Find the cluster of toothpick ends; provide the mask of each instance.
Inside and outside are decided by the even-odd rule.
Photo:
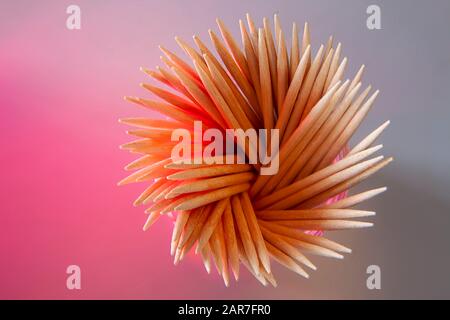
[[[248,14],[244,21],[239,21],[240,36],[235,38],[222,21],[217,19],[218,32],[209,29],[210,47],[196,35],[191,42],[175,37],[178,48],[168,49],[161,46],[163,65],[153,70],[141,69],[150,79],[141,85],[150,96],[145,98],[126,97],[127,100],[152,111],[149,117],[125,118],[120,121],[131,127],[127,133],[136,138],[120,147],[140,156],[124,169],[133,172],[118,184],[139,182],[146,187],[133,204],[145,206],[146,219],[144,231],[162,217],[173,220],[170,252],[176,265],[191,251],[200,256],[209,274],[213,265],[228,287],[232,277],[238,280],[242,265],[264,285],[276,285],[272,264],[276,262],[304,277],[317,268],[310,259],[314,255],[342,259],[351,249],[327,238],[328,231],[371,227],[373,223],[358,220],[372,216],[374,212],[353,208],[358,204],[385,191],[384,186],[353,194],[348,190],[385,166],[392,160],[376,154],[383,146],[373,143],[390,122],[385,122],[351,147],[349,141],[372,107],[379,92],[361,84],[364,66],[347,80],[344,76],[348,61],[342,54],[342,46],[331,37],[317,49],[310,47],[310,31],[307,23],[301,33],[295,23],[288,35],[283,31],[278,16],[272,22],[267,19],[258,27]],[[209,159],[189,163],[173,160],[171,153],[178,141],[172,141],[172,130],[183,128],[192,133],[195,121],[202,121],[203,128],[214,128],[223,132],[227,129],[279,129],[278,173],[271,175],[262,175],[261,170],[267,163],[229,163],[222,160],[234,154],[218,154]],[[161,117],[155,117],[154,112],[160,113]]]

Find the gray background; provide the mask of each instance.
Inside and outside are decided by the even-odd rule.
[[[295,21],[301,25],[305,20],[310,23],[314,47],[325,41],[330,34],[343,43],[343,54],[349,57],[348,77],[352,76],[362,63],[367,66],[363,84],[371,84],[382,91],[376,104],[355,137],[355,142],[384,121],[390,118],[391,124],[380,140],[384,145],[383,154],[395,156],[395,160],[390,166],[355,189],[362,190],[385,185],[390,189],[385,193],[361,206],[376,210],[375,228],[361,231],[335,232],[329,236],[353,247],[353,253],[341,261],[315,259],[319,267],[309,280],[300,279],[295,275],[277,268],[279,287],[274,290],[240,286],[227,292],[219,291],[216,297],[250,298],[450,298],[450,201],[449,197],[450,179],[450,122],[450,1],[347,1],[227,1],[220,5],[213,5],[206,17],[198,16],[199,24],[204,24],[203,20],[219,16],[237,33],[237,25],[231,23],[250,11],[256,21],[279,12],[285,30],[290,30],[290,23]],[[366,8],[371,4],[378,4],[381,8],[382,30],[369,31],[366,27]],[[382,274],[382,290],[368,290],[366,286],[366,267],[372,264],[380,265]],[[187,36],[196,30],[185,30]]]

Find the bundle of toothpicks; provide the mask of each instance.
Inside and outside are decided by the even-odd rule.
[[[125,118],[121,122],[132,127],[127,133],[136,139],[120,147],[140,156],[124,168],[133,172],[121,181],[119,185],[140,182],[147,186],[133,204],[144,205],[147,216],[144,231],[164,215],[174,221],[170,250],[176,265],[191,251],[200,256],[209,274],[213,264],[227,287],[232,276],[238,281],[241,263],[263,285],[277,285],[271,265],[274,261],[308,279],[307,269],[317,269],[308,256],[316,255],[339,259],[351,252],[349,248],[326,238],[323,233],[327,231],[371,227],[373,223],[354,220],[375,215],[373,211],[357,210],[354,206],[385,191],[384,186],[349,196],[349,189],[387,165],[392,159],[374,155],[383,146],[373,144],[390,122],[385,122],[352,147],[349,141],[370,110],[379,92],[361,85],[364,66],[350,79],[343,80],[348,58],[342,58],[342,44],[335,45],[332,37],[315,51],[311,48],[309,26],[306,22],[301,36],[296,23],[292,25],[290,47],[277,15],[272,23],[264,17],[262,26],[258,27],[248,14],[245,21],[239,21],[240,39],[235,38],[221,20],[217,20],[219,33],[209,30],[213,51],[197,36],[193,36],[192,45],[176,36],[176,41],[185,54],[184,58],[161,46],[163,65],[153,70],[141,68],[154,82],[140,85],[153,95],[149,98],[125,97],[130,102],[159,113],[163,117]],[[193,133],[195,121],[202,121],[203,126],[224,132],[228,129],[278,129],[279,150],[275,152],[279,162],[278,172],[272,175],[261,174],[264,163],[231,163],[223,159],[237,156],[232,154],[216,154],[207,159],[188,162],[173,159],[172,152],[177,143],[172,138],[173,131],[181,128]],[[247,157],[250,148],[237,141]]]

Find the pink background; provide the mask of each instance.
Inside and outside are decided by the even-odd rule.
[[[222,1],[78,1],[0,1],[0,137],[1,141],[0,192],[0,299],[70,299],[241,298],[369,298],[415,296],[407,286],[413,276],[403,276],[403,245],[411,238],[398,233],[396,214],[407,207],[392,209],[377,200],[371,200],[366,207],[384,212],[376,217],[377,227],[369,231],[353,231],[332,237],[353,248],[353,254],[341,261],[312,257],[319,268],[307,281],[280,267],[274,267],[279,284],[278,288],[263,288],[244,271],[238,284],[226,289],[216,274],[208,276],[199,260],[191,256],[175,268],[169,255],[170,221],[163,218],[147,232],[141,232],[145,217],[142,208],[133,208],[132,203],[144,186],[139,185],[119,187],[115,185],[126,173],[121,169],[134,158],[117,147],[129,140],[117,118],[149,114],[123,101],[123,95],[148,95],[137,85],[147,77],[139,71],[139,66],[152,67],[160,63],[157,45],[162,44],[179,53],[173,38],[176,34],[187,40],[196,32],[208,44],[207,28],[215,28],[215,17],[222,17],[236,35],[239,21],[249,11],[257,21],[279,11],[286,31],[293,20],[302,25],[307,18],[313,27],[313,43],[316,47],[334,30],[350,56],[349,75],[362,63],[368,63],[368,81],[385,93],[363,131],[367,132],[388,118],[402,124],[400,108],[404,105],[418,113],[422,108],[391,94],[396,80],[393,74],[385,83],[383,74],[391,74],[393,57],[417,51],[409,37],[414,31],[405,27],[397,41],[367,33],[365,26],[365,9],[369,3],[362,1],[345,1],[352,5],[340,6],[341,1],[303,1]],[[367,291],[365,268],[372,263],[384,266],[384,292]],[[74,3],[82,8],[82,30],[69,32],[65,26],[67,6]],[[66,267],[72,264],[80,265],[82,290],[66,289]],[[404,8],[400,5],[386,10],[385,27],[398,20],[392,13],[400,14]],[[419,64],[396,58],[402,71],[420,68]],[[364,186],[377,187],[388,183],[383,173]],[[406,145],[392,135],[385,152],[392,153],[388,145]],[[412,260],[409,270],[420,272],[418,256]],[[381,49],[384,41],[395,50],[388,53]],[[387,196],[386,201],[396,202],[394,198]],[[436,296],[449,288],[442,287]]]

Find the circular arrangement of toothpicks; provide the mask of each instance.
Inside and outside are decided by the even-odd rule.
[[[305,24],[301,41],[295,22],[292,27],[291,46],[289,50],[278,17],[274,17],[274,29],[265,18],[259,29],[248,14],[245,23],[240,20],[241,41],[236,40],[221,20],[217,20],[221,37],[209,30],[215,54],[195,35],[192,46],[178,37],[176,41],[186,55],[186,60],[161,46],[165,67],[142,71],[164,86],[143,83],[142,87],[151,92],[157,99],[125,97],[129,101],[162,114],[162,118],[127,118],[120,121],[134,128],[127,132],[138,139],[120,146],[141,156],[124,168],[135,171],[118,184],[141,182],[148,186],[133,204],[146,206],[145,231],[163,215],[172,217],[174,222],[170,251],[176,265],[192,249],[201,256],[208,274],[213,263],[228,287],[232,275],[238,281],[241,262],[263,285],[277,285],[270,264],[275,261],[302,276],[308,277],[307,269],[317,269],[306,255],[317,255],[340,259],[352,250],[323,236],[323,231],[370,227],[373,223],[354,220],[374,215],[373,211],[357,210],[352,207],[386,190],[382,187],[351,195],[346,194],[350,188],[387,165],[392,159],[372,155],[381,149],[381,145],[373,146],[374,142],[390,122],[385,122],[353,147],[349,147],[349,140],[366,116],[379,92],[370,93],[372,87],[362,88],[363,65],[351,80],[343,80],[348,58],[341,58],[341,44],[334,45],[332,37],[314,53],[310,45],[309,25]],[[177,142],[172,140],[172,130],[182,128],[192,132],[195,121],[202,121],[203,126],[224,131],[228,129],[278,129],[279,147],[277,154],[279,165],[277,173],[272,175],[260,175],[263,164],[213,162],[203,159],[189,163],[173,160],[171,153]],[[221,161],[232,154],[213,156]]]

